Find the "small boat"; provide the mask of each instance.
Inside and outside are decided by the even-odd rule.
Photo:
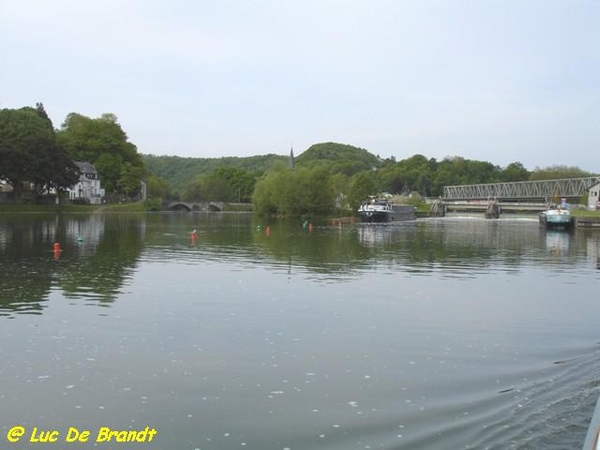
[[[369,199],[361,204],[358,210],[358,215],[361,223],[386,223],[398,221],[414,220],[416,217],[416,208],[411,205],[394,205],[386,199],[378,199],[375,197],[370,197]]]
[[[569,206],[564,198],[559,206],[552,205],[546,210],[541,212],[539,215],[539,220],[540,224],[548,228],[571,228],[573,224],[573,220],[570,213]]]

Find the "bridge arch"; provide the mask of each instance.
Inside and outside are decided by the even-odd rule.
[[[190,206],[186,203],[180,202],[174,202],[170,204],[169,203],[168,210],[171,211],[186,211],[190,212],[192,210]]]
[[[172,211],[185,211],[189,212],[194,211],[200,211],[219,212],[223,211],[224,207],[225,206],[223,202],[186,202],[178,201],[176,202],[172,202],[167,206],[167,210]]]

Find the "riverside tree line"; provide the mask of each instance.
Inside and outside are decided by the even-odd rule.
[[[416,193],[423,197],[436,197],[442,195],[444,186],[593,176],[577,167],[557,166],[529,171],[520,162],[514,162],[503,168],[489,162],[470,160],[458,156],[445,158],[441,161],[418,154],[397,161],[393,158],[382,159],[364,149],[339,143],[322,143],[313,145],[297,157],[269,154],[250,157],[196,158],[144,155],[129,140],[114,114],[107,113],[95,119],[76,113],[69,114],[59,128],[55,129],[42,104],[38,103],[35,108],[0,109],[0,179],[13,185],[17,198],[24,183],[30,183],[40,196],[52,189],[61,190],[76,183],[79,175],[73,161],[87,161],[96,166],[109,199],[134,199],[139,193],[142,180],[147,183],[150,206],[159,210],[160,204],[171,200],[240,202],[253,204],[254,211],[260,214],[275,214],[292,216],[333,214],[336,209],[353,211],[365,197],[382,192],[404,195]]]
[[[0,181],[6,182],[12,185],[17,202],[22,196],[24,186],[32,187],[34,195],[38,198],[52,191],[61,191],[75,184],[80,177],[75,161],[83,161],[92,163],[100,174],[103,186],[109,196],[121,196],[130,197],[139,193],[141,180],[150,176],[135,145],[131,143],[113,114],[104,114],[95,120],[76,113],[69,114],[59,129],[55,129],[42,104],[38,103],[35,108],[5,109],[0,110]]]

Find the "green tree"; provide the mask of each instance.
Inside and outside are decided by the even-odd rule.
[[[501,171],[501,181],[506,182],[517,182],[526,181],[529,179],[530,173],[519,161],[511,163]]]
[[[371,195],[378,195],[378,191],[374,171],[364,171],[353,176],[350,181],[350,185],[348,197],[349,203],[353,211],[357,210],[361,202],[363,201]]]
[[[124,162],[121,166],[119,174],[119,179],[117,183],[118,191],[130,197],[140,192],[141,187],[141,180],[144,174],[143,167],[135,166],[129,162]]]
[[[222,201],[226,202],[231,201],[234,197],[233,190],[226,180],[213,175],[200,177],[198,178],[188,185],[183,196],[184,200],[189,201]]]
[[[272,196],[273,191],[268,181],[269,174],[266,174],[265,176],[257,181],[252,197],[253,210],[257,215],[268,216],[276,213],[276,208]]]
[[[347,198],[348,196],[349,185],[349,181],[348,177],[340,173],[330,175],[329,179],[329,183],[334,197],[334,206],[340,209],[344,210],[349,207]]]
[[[300,207],[297,196],[298,195],[297,172],[283,164],[270,171],[262,178],[257,181],[252,199],[253,207],[256,212],[260,214],[271,214],[275,213],[288,216],[295,216],[300,214]]]
[[[229,200],[240,202],[250,202],[256,180],[255,175],[244,169],[238,167],[226,166],[220,166],[213,172],[212,176],[218,179],[225,181],[228,186],[228,190],[233,194]]]
[[[288,156],[269,154],[246,157],[198,158],[185,158],[174,156],[164,156],[142,155],[144,163],[151,173],[165,179],[169,184],[175,194],[183,194],[189,184],[200,176],[207,176],[213,174],[222,167],[243,169],[252,178],[251,189],[243,182],[241,186],[241,191],[237,192],[242,202],[250,202],[255,182],[265,173],[279,164],[287,164]],[[246,195],[244,200],[244,188],[246,188]]]
[[[42,104],[38,104],[36,109],[28,107],[17,109],[0,109],[0,178],[8,181],[13,187],[17,201],[22,198],[22,190],[24,181],[34,183],[38,192],[42,192],[51,188],[62,188],[74,184],[78,177],[78,170],[61,146],[57,144],[55,132]]]
[[[378,185],[381,191],[386,191],[395,194],[406,194],[415,191],[425,196],[430,195],[432,188],[437,163],[435,159],[428,159],[422,155],[418,154],[395,163],[387,161],[383,168],[377,172]]]
[[[555,165],[542,169],[537,167],[530,175],[530,181],[558,179],[575,178],[582,178],[592,176],[595,174],[584,171],[578,167],[559,165]]]
[[[342,173],[347,176],[351,176],[359,172],[366,170],[370,170],[381,165],[380,159],[376,156],[368,152],[367,150],[349,145],[331,142],[326,142],[313,145],[296,158],[296,166],[299,168],[313,168],[317,166],[327,167],[330,173]]]
[[[334,207],[335,193],[332,187],[329,176],[329,172],[327,168],[318,166],[312,169],[299,170],[295,174],[296,184],[295,188],[296,192],[295,197],[298,203],[298,208],[297,213],[304,214],[321,216],[326,215],[332,212]]]
[[[471,160],[460,157],[445,158],[445,159],[438,163],[433,182],[431,195],[443,195],[443,186],[456,185],[463,185],[493,183],[501,181],[502,176],[500,168],[488,162]]]
[[[157,199],[159,202],[164,201],[170,197],[171,193],[170,186],[167,181],[161,178],[154,175],[150,175],[147,180],[147,192],[148,198],[153,199]]]
[[[93,164],[99,172],[102,182],[107,193],[129,195],[134,195],[139,192],[141,179],[145,174],[144,165],[135,145],[128,141],[128,137],[121,127],[115,115],[109,113],[103,114],[100,118],[94,119],[76,113],[72,113],[68,115],[57,134],[58,141],[65,147],[73,159],[80,161],[87,161]]]

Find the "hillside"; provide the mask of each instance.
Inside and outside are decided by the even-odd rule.
[[[263,172],[267,170],[274,164],[279,162],[288,163],[288,156],[269,154],[249,157],[198,158],[187,157],[169,156],[142,155],[143,162],[150,171],[152,173],[166,180],[169,184],[174,192],[182,192],[190,182],[199,176],[211,174],[216,168],[224,166],[240,168],[252,172]]]
[[[223,166],[240,168],[248,171],[261,173],[269,170],[275,164],[280,163],[289,164],[289,155],[282,155],[269,154],[245,157],[200,158],[169,156],[141,155],[144,163],[150,172],[166,180],[171,187],[173,192],[183,192],[189,183],[200,176],[211,174],[216,169]],[[380,167],[381,161],[367,150],[350,145],[328,142],[315,144],[299,155],[295,159],[296,166],[309,168],[318,165],[326,165],[332,173],[343,173],[349,176],[364,170],[370,170],[374,167]]]
[[[381,165],[380,159],[366,150],[350,145],[330,142],[313,145],[295,159],[297,167],[311,167],[315,165],[327,165],[332,173],[343,173],[348,176],[350,176],[361,171],[368,170]]]

